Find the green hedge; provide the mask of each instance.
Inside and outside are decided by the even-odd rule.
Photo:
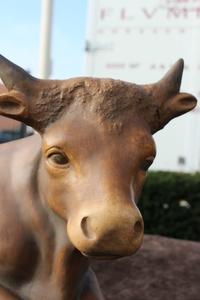
[[[182,239],[200,241],[200,173],[192,174],[165,172],[150,172],[143,190],[138,206],[143,216],[145,224],[145,232],[151,234],[155,234]]]

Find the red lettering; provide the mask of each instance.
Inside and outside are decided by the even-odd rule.
[[[127,10],[124,8],[122,9],[121,10],[120,16],[122,20],[132,20],[134,17],[132,15],[128,15]]]
[[[149,11],[145,8],[142,9],[142,10],[145,15],[148,19],[152,19],[157,12],[158,9],[156,8],[151,11],[152,12]]]
[[[167,0],[165,1],[169,4],[180,4],[193,3],[191,2],[195,3],[193,2],[199,2],[200,0]]]
[[[200,18],[200,7],[194,7],[184,8],[170,7],[169,9],[168,7],[167,17],[170,18],[174,17],[175,18],[182,18],[180,17],[187,19],[192,13],[196,15],[197,18]]]
[[[200,16],[200,7],[197,7],[196,10],[196,15],[198,19]]]
[[[106,18],[110,17],[112,13],[112,9],[110,8],[104,8],[100,10],[100,19],[103,20]]]
[[[182,17],[186,18],[188,17],[189,9],[185,8],[180,9],[180,8],[175,7],[171,7],[169,8],[168,9],[168,13],[167,17],[169,18],[173,17],[178,18]]]

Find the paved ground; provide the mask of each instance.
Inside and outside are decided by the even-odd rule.
[[[192,300],[200,300],[200,243],[194,242],[183,241],[162,237],[146,235],[144,240],[144,244],[137,254],[134,256],[116,261],[96,261],[92,263],[96,274],[99,280],[100,284],[105,296],[106,300]]]

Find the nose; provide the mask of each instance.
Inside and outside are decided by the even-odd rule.
[[[139,211],[136,207],[127,209],[124,209],[115,207],[114,209],[101,209],[82,217],[76,227],[69,226],[68,231],[71,241],[79,251],[90,256],[101,257],[120,257],[130,255],[136,252],[141,245],[143,238],[144,226],[142,217]]]
[[[84,217],[81,222],[81,228],[84,236],[88,239],[94,239],[96,238],[96,234],[92,227],[91,226],[91,218],[89,217]]]
[[[141,217],[140,219],[135,222],[134,227],[134,233],[136,238],[141,237],[139,236],[143,235],[143,221]]]
[[[99,228],[96,223],[98,222],[96,218],[96,220],[94,220],[94,217],[84,217],[81,222],[81,227],[83,234],[85,237],[85,238],[93,240],[97,239],[98,237],[102,235],[101,231],[103,230],[104,231],[105,229],[103,225],[102,228]],[[132,229],[132,235],[134,239],[140,239],[140,237],[143,233],[143,221],[141,215],[137,214],[139,215],[137,217],[133,219],[132,223],[130,226],[130,232]],[[105,221],[105,219],[101,221],[104,223]],[[114,222],[112,227],[113,227],[115,223]],[[112,231],[110,230],[109,230],[110,232]]]

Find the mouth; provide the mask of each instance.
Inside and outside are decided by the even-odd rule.
[[[92,254],[90,253],[81,252],[83,256],[84,256],[91,259],[102,260],[114,260],[122,258],[124,256],[116,255],[110,255],[112,254],[107,255],[99,253]]]

